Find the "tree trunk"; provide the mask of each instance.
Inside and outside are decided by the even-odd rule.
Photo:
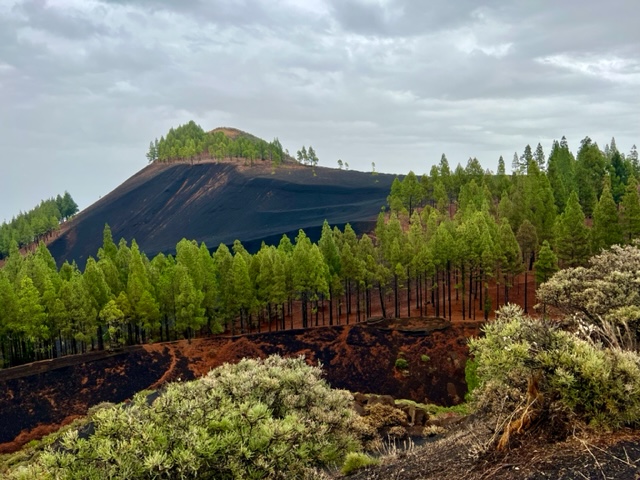
[[[449,321],[452,321],[452,311],[451,290],[451,263],[449,259],[447,262],[447,266],[448,288],[448,303],[449,317]]]
[[[399,292],[398,278],[397,274],[394,274],[394,307],[395,318],[399,318],[400,317],[399,312],[399,297],[398,290]]]
[[[524,280],[525,278],[524,293],[524,313],[527,314],[528,312],[528,274],[527,270],[524,271],[525,275]]]
[[[387,318],[385,306],[383,293],[382,289],[381,284],[382,283],[378,282],[378,286],[380,301],[381,309],[383,318]]]
[[[356,323],[358,323],[361,321],[360,298],[360,282],[357,282],[356,287]]]
[[[407,317],[410,318],[411,316],[411,287],[410,274],[410,270],[411,269],[407,268]]]
[[[333,324],[333,291],[331,285],[329,288],[329,325],[332,326]]]
[[[472,307],[473,285],[473,269],[470,269],[469,276],[469,293],[468,298],[469,318],[471,319],[473,314],[473,319],[475,319],[475,307],[472,311]]]

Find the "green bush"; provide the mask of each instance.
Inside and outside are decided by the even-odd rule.
[[[57,446],[46,449],[30,466],[15,470],[10,479],[94,479],[105,478],[128,479],[164,478],[203,479],[280,479],[305,477],[311,469],[342,462],[346,454],[358,448],[356,415],[350,407],[352,399],[351,393],[331,389],[323,379],[320,368],[307,366],[303,358],[285,359],[275,356],[262,361],[245,359],[234,365],[223,365],[198,381],[171,384],[150,406],[144,395],[136,395],[129,405],[97,410],[92,418],[96,432],[87,439],[79,439],[77,430],[68,431]]]
[[[403,358],[397,358],[395,362],[395,368],[399,370],[406,370],[409,368],[409,364],[407,360]]]
[[[428,355],[424,354],[422,355],[421,356],[421,361],[425,363],[426,363],[430,361],[430,357]]]
[[[640,425],[640,356],[634,352],[605,348],[601,344],[580,338],[576,334],[562,330],[552,323],[526,317],[519,307],[507,306],[497,312],[497,320],[484,326],[484,338],[470,340],[470,349],[477,362],[478,389],[474,396],[480,408],[487,408],[494,411],[514,411],[530,402],[533,396],[536,400],[536,410],[562,412],[585,422],[609,428]]]
[[[353,452],[348,454],[346,458],[343,466],[341,470],[344,475],[350,475],[363,468],[380,464],[379,460],[362,453],[357,453]]]

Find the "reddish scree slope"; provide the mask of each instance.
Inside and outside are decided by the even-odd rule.
[[[272,171],[265,163],[248,168],[239,163],[151,164],[110,193],[72,219],[57,238],[48,247],[58,263],[75,260],[82,268],[89,256],[95,256],[102,243],[102,234],[105,223],[109,223],[115,241],[124,238],[129,241],[135,239],[142,250],[150,257],[160,252],[174,253],[176,243],[183,238],[204,242],[213,250],[221,243],[230,244],[238,238],[250,252],[257,250],[262,242],[277,243],[284,233],[294,238],[300,228],[316,241],[325,218],[332,226],[351,223],[357,233],[365,233],[373,228],[377,215],[386,202],[394,175],[377,174],[321,168],[287,165]]]
[[[441,321],[415,321],[401,320],[399,326],[409,331],[389,329],[387,324],[323,327],[230,338],[215,337],[195,340],[190,344],[185,341],[136,347],[112,354],[102,352],[93,357],[83,356],[69,357],[0,371],[0,389],[4,394],[0,399],[0,452],[14,451],[29,440],[40,437],[79,416],[85,414],[88,408],[101,402],[121,402],[143,389],[156,388],[168,381],[193,379],[226,362],[235,362],[244,357],[265,357],[275,353],[287,356],[305,355],[310,363],[322,363],[328,381],[333,387],[443,404],[452,404],[460,402],[465,394],[464,369],[467,356],[466,337],[479,333],[476,323],[451,324]],[[401,351],[409,363],[409,370],[403,374],[393,367]],[[428,355],[429,361],[423,361],[422,355]]]

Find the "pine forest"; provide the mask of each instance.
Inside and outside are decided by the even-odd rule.
[[[630,243],[640,235],[640,201],[636,179],[640,174],[636,148],[626,156],[618,151],[614,140],[602,150],[586,136],[574,157],[564,138],[553,143],[548,159],[539,144],[534,152],[528,145],[521,156],[515,154],[510,175],[501,157],[497,172],[485,171],[475,157],[452,170],[445,155],[421,178],[412,172],[395,180],[388,198],[389,209],[380,211],[375,231],[358,237],[348,224],[342,230],[325,223],[319,240],[314,243],[301,229],[294,240],[284,235],[278,245],[266,245],[250,254],[237,239],[231,247],[223,244],[213,249],[186,238],[177,243],[175,255],[158,254],[150,260],[132,239],[114,241],[109,226],[105,226],[103,244],[81,271],[75,263],[58,266],[42,241],[25,256],[18,248],[37,240],[78,209],[72,199],[46,201],[31,212],[21,215],[0,229],[0,246],[9,243],[0,279],[0,365],[7,367],[47,358],[121,346],[223,333],[237,334],[361,322],[378,312],[384,317],[434,316],[452,319],[452,310],[461,311],[462,319],[485,319],[509,300],[517,278],[524,277],[526,283],[542,284],[561,268],[583,266],[591,256],[616,244]],[[246,156],[244,140],[228,141],[216,134],[206,134],[193,122],[172,131],[152,147],[152,160],[164,161],[175,157],[190,158],[207,149],[221,157],[228,155]],[[256,158],[283,155],[279,142],[263,145],[245,140],[257,149]],[[537,301],[524,295],[525,314]]]

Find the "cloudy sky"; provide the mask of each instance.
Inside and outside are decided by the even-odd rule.
[[[632,0],[585,1],[359,0],[0,0],[0,222],[34,206],[39,200],[68,190],[84,208],[145,166],[148,141],[193,118],[206,129],[232,125],[269,140],[277,136],[291,152],[311,143],[324,166],[334,167],[340,157],[353,169],[370,170],[373,161],[378,171],[423,174],[446,153],[452,166],[475,155],[486,168],[495,169],[500,154],[510,163],[513,153],[540,142],[548,153],[552,140],[565,135],[574,151],[587,134],[603,147],[615,135],[619,150],[626,152],[640,140],[640,4]]]

